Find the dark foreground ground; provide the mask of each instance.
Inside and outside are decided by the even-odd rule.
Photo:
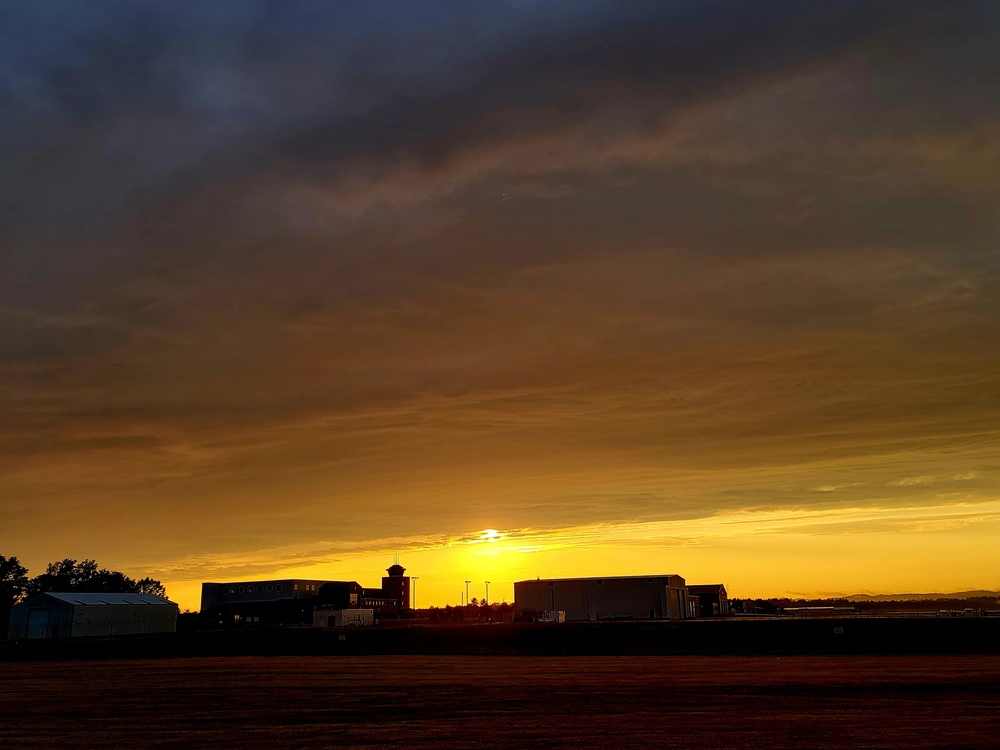
[[[953,748],[1000,748],[1000,656],[937,656],[640,656],[511,657],[505,656],[253,656],[17,662],[0,663],[0,748],[141,748],[496,747]]]
[[[1000,618],[938,619],[868,617],[827,619],[720,619],[713,621],[652,621],[546,624],[518,624],[388,627],[333,629],[297,627],[182,632],[156,635],[105,638],[75,638],[0,641],[0,661],[219,656],[364,656],[415,655],[438,656],[592,656],[741,655],[745,656],[838,655],[893,655],[1000,654]]]

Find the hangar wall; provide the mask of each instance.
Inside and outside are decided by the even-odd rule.
[[[176,631],[178,608],[174,602],[151,595],[75,593],[44,593],[12,608],[7,634],[9,639],[125,635],[170,632]]]
[[[687,593],[684,577],[674,574],[662,575],[594,578],[540,579],[516,582],[514,586],[515,604],[518,610],[553,611],[565,611],[567,620],[590,620],[623,618],[640,619],[685,619],[689,611]]]

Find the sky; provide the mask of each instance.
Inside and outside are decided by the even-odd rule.
[[[181,607],[198,609],[200,582],[299,576],[377,584],[396,553],[416,582],[417,606],[458,604],[470,580],[470,596],[512,600],[512,582],[526,578],[680,573],[691,583],[725,583],[732,597],[1000,589],[1000,7],[993,3],[851,2],[256,2],[61,2],[0,4],[0,554],[17,555],[33,576],[65,556],[160,580]]]

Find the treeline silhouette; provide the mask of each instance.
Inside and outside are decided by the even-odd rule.
[[[512,622],[515,614],[515,605],[507,602],[488,602],[480,601],[473,597],[467,605],[448,605],[444,607],[432,607],[416,611],[417,619],[431,623],[502,622]]]
[[[6,636],[10,610],[22,601],[35,595],[48,592],[109,593],[127,593],[150,594],[166,598],[166,591],[161,581],[148,577],[134,579],[121,572],[99,567],[94,559],[78,560],[68,558],[48,564],[44,573],[29,579],[28,571],[19,561],[17,557],[0,555],[0,637]]]
[[[810,607],[821,607],[851,608],[860,613],[871,612],[926,612],[930,610],[963,610],[969,608],[976,610],[989,611],[1000,609],[1000,597],[982,596],[958,597],[887,599],[816,598],[810,599],[777,598],[761,599],[730,599],[731,610],[735,613],[775,614],[784,609]]]

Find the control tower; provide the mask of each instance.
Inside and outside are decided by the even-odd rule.
[[[398,560],[387,569],[388,576],[382,576],[382,589],[387,596],[395,598],[399,601],[401,611],[407,611],[410,609],[411,585],[410,577],[405,576],[405,568],[399,564]]]

